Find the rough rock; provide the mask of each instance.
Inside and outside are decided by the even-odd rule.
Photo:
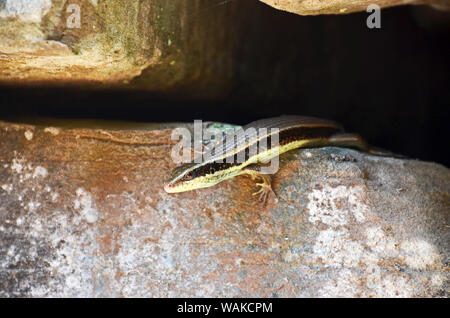
[[[134,130],[66,129],[13,124],[0,122],[0,296],[5,297],[120,297],[201,297],[205,296],[250,297],[448,297],[450,189],[450,171],[442,165],[414,160],[377,157],[347,149],[328,147],[293,151],[282,156],[279,170],[273,181],[274,192],[265,207],[252,196],[255,186],[250,178],[241,176],[209,188],[178,194],[165,194],[162,186],[174,164],[170,159],[171,129]]]
[[[71,85],[89,87],[128,87],[168,94],[174,91],[200,97],[211,97],[224,96],[230,92],[237,79],[259,71],[258,66],[251,70],[241,57],[261,55],[261,39],[257,34],[263,33],[274,24],[280,24],[279,12],[256,0],[242,1],[168,0],[111,0],[105,1],[83,0],[0,0],[0,85],[31,85],[42,84],[60,86]],[[308,14],[329,13],[346,13],[356,10],[365,10],[367,1],[327,1],[267,1],[265,2],[280,9]],[[275,44],[274,51],[265,54],[279,60]],[[410,3],[411,1],[390,0],[381,3]]]
[[[245,13],[234,6],[229,10],[212,10],[211,4],[201,0],[189,0],[189,5],[183,0],[168,1],[164,0],[133,0],[129,1],[117,0],[100,1],[86,0],[44,0],[34,1],[12,0],[0,0],[0,83],[14,85],[37,84],[66,85],[70,84],[100,87],[112,85],[127,86],[134,79],[139,77],[132,87],[161,91],[194,81],[199,88],[203,82],[208,82],[208,94],[218,94],[224,87],[217,88],[213,85],[218,82],[222,84],[229,77],[229,73],[233,68],[233,54],[222,54],[221,52],[234,49],[241,39],[237,36],[230,41],[228,32],[232,31],[233,27],[224,28],[225,21],[237,19]]]

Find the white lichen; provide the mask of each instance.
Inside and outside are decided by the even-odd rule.
[[[49,133],[55,136],[59,134],[60,133],[60,129],[55,127],[47,127],[44,129],[44,133],[45,132]]]
[[[29,201],[27,205],[28,211],[31,212],[35,212],[37,208],[41,206],[41,203],[39,202]]]
[[[80,210],[80,213],[83,218],[89,223],[93,223],[97,221],[99,217],[98,209],[94,206],[92,198],[90,194],[83,189],[79,187],[76,191],[77,199],[75,199],[74,204],[75,209]]]
[[[365,219],[365,214],[369,212],[370,208],[364,201],[365,194],[364,189],[360,186],[347,187],[342,185],[334,187],[325,183],[320,189],[313,189],[308,195],[308,203],[307,208],[310,216],[308,220],[312,223],[320,222],[333,227],[340,226],[347,224],[351,215],[355,218],[357,222],[363,222]]]
[[[51,195],[51,201],[54,202],[57,200],[58,196],[59,196],[57,192],[52,192]]]
[[[33,139],[33,132],[29,130],[25,131],[24,135],[27,140],[30,141]]]
[[[331,279],[326,282],[323,287],[319,289],[318,294],[319,297],[356,297],[360,292],[360,288],[358,283],[357,276],[354,275],[351,270],[345,269],[340,271],[335,279]]]
[[[423,240],[415,239],[401,242],[400,247],[401,254],[400,256],[406,263],[410,267],[418,270],[422,270],[436,266],[439,261],[441,257],[437,251],[436,247]]]
[[[32,177],[35,178],[39,177],[43,177],[43,178],[47,177],[48,173],[46,169],[45,168],[41,166],[37,166],[34,170]]]
[[[13,188],[13,185],[11,184],[4,184],[1,186],[2,190],[3,190],[9,194],[9,192],[10,194]]]
[[[52,0],[32,0],[34,1],[26,0],[4,0],[4,5],[2,10],[0,10],[0,18],[17,18],[23,22],[32,23],[40,23],[44,15],[48,13],[52,5]]]
[[[18,217],[16,220],[16,225],[19,226],[23,225],[24,223],[24,218],[22,217]]]
[[[377,253],[377,255],[381,257],[388,256],[394,256],[399,252],[396,246],[396,242],[391,238],[385,235],[384,231],[382,230],[380,226],[372,226],[374,227],[369,227],[365,229],[366,241],[367,246],[373,251]]]
[[[21,173],[24,167],[22,164],[23,164],[24,160],[22,159],[18,159],[14,158],[11,167],[12,171],[16,172],[17,173]]]
[[[380,275],[379,279],[376,282],[368,292],[366,296],[373,297],[377,297],[390,298],[395,297],[408,298],[413,296],[414,290],[413,286],[409,283],[409,279],[406,275],[400,274],[385,274],[384,276]]]
[[[51,219],[51,231],[47,228],[41,227],[37,219],[31,223],[31,229],[34,234],[36,241],[41,240],[45,241],[54,248],[54,253],[51,258],[47,258],[48,269],[52,274],[48,278],[44,286],[38,284],[31,286],[30,297],[96,297],[99,293],[95,290],[94,277],[93,272],[101,274],[102,267],[110,268],[112,264],[108,264],[98,257],[98,247],[95,240],[96,236],[94,228],[88,227],[84,228],[77,224],[78,231],[70,230],[76,225],[75,218],[63,213],[55,211]],[[102,286],[97,288],[102,292]]]
[[[314,264],[320,264],[325,267],[330,267],[336,269],[336,274],[332,280],[324,280],[318,294],[323,297],[411,297],[419,293],[417,288],[410,278],[419,274],[407,274],[403,272],[407,270],[411,271],[438,270],[442,266],[441,257],[436,247],[425,240],[397,238],[394,231],[386,233],[381,224],[375,224],[364,221],[373,219],[374,215],[370,208],[365,202],[365,194],[362,186],[348,187],[343,186],[333,187],[326,185],[319,189],[313,190],[308,197],[309,201],[308,205],[309,221],[315,224],[324,224],[329,225],[327,229],[319,231],[312,252],[308,256]],[[434,273],[427,278],[422,280],[431,286],[440,287],[445,281],[445,277],[439,273]],[[353,231],[354,223],[349,222],[352,215],[359,227],[358,231]],[[288,260],[292,259],[291,255],[285,253],[280,256]],[[401,272],[392,271],[392,268],[403,268]]]
[[[363,246],[357,242],[351,239],[348,230],[344,229],[337,230],[329,229],[320,232],[316,240],[313,250],[314,252],[313,256],[318,262],[319,260],[326,266],[335,266],[339,267],[344,266],[348,267],[357,266],[362,258]]]

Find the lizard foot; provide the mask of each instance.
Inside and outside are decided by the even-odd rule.
[[[259,195],[259,200],[265,205],[266,202],[268,197],[269,193],[273,191],[271,187],[271,180],[269,176],[267,175],[260,175],[261,179],[262,177],[262,182],[256,184],[256,185],[261,188],[257,191],[253,193],[254,197],[255,195]]]

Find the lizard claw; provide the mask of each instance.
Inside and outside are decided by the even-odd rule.
[[[261,188],[257,191],[252,194],[254,195],[258,195],[259,193],[259,200],[265,205],[268,196],[270,192],[274,192],[273,191],[271,188],[270,184],[266,183],[267,182],[264,182],[255,184]]]
[[[259,200],[265,205],[266,202],[270,192],[274,193],[271,186],[271,177],[268,175],[259,173],[259,171],[254,169],[248,169],[243,173],[246,173],[250,175],[253,180],[260,178],[262,182],[256,183],[256,186],[261,188],[259,190],[253,193],[253,196],[258,195],[259,195]]]

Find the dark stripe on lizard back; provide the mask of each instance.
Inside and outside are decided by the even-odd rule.
[[[321,138],[326,139],[341,131],[340,127],[300,127],[287,129],[279,131],[279,147],[295,141],[302,140],[316,139]],[[241,165],[244,162],[248,161],[251,155],[250,148],[254,143],[250,143],[248,147],[245,148],[243,161],[238,157],[239,153],[232,156],[225,157],[224,162],[208,162],[192,170],[192,177],[204,176],[208,174],[213,174],[219,170],[224,170],[233,166]],[[271,141],[272,137],[268,135],[266,144],[261,144],[255,140],[258,146],[257,151],[259,152],[272,149]],[[240,156],[242,156],[242,152],[240,152]]]

